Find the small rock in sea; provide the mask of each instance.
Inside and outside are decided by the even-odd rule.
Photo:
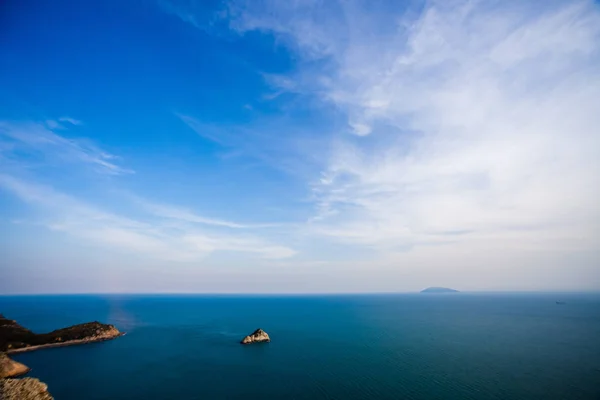
[[[261,329],[256,329],[252,334],[245,337],[243,339],[240,344],[247,344],[263,342],[270,342],[270,338],[268,334],[264,331]]]

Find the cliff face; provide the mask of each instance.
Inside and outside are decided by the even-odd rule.
[[[8,379],[0,380],[0,400],[54,400],[47,390],[47,385],[35,378],[24,378],[22,379]]]
[[[4,351],[10,353],[32,350],[43,347],[51,347],[99,341],[111,339],[123,335],[113,325],[103,324],[96,321],[72,326],[67,328],[60,329],[47,333],[37,334],[19,325],[16,321],[7,319],[0,314],[0,351]]]
[[[4,378],[8,378],[18,376],[27,373],[30,369],[25,365],[21,363],[11,360],[5,353],[0,353],[0,379]]]
[[[240,344],[248,344],[262,342],[270,342],[270,338],[268,334],[264,331],[260,329],[255,330],[252,334],[245,337],[243,339]]]

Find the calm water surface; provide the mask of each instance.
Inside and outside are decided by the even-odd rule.
[[[44,380],[57,400],[132,399],[256,399],[262,398],[321,399],[600,399],[600,295],[594,294],[461,294],[444,295],[418,294],[388,295],[275,297],[207,296],[32,296],[0,297],[0,312],[35,331],[47,331],[73,324],[95,320],[114,324],[128,335],[109,342],[24,353],[13,357],[33,368],[31,375]],[[247,346],[237,344],[242,337],[260,326],[272,336],[272,343]]]

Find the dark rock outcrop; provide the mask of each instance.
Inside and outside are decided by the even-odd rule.
[[[112,339],[122,335],[113,325],[105,324],[96,321],[82,324],[80,324],[46,333],[37,334],[23,327],[15,321],[7,319],[0,313],[0,350],[9,353],[14,353],[33,350],[41,348],[62,346],[87,343]]]
[[[15,361],[11,359],[4,353],[0,353],[0,378],[9,378],[18,376],[27,373],[30,369],[25,365],[21,363]]]
[[[430,287],[421,291],[421,293],[457,293],[460,291],[452,289],[441,287]]]
[[[0,400],[53,400],[53,397],[49,394],[47,385],[35,378],[25,378],[21,379],[6,379],[0,380]]]
[[[261,329],[256,329],[252,334],[247,336],[242,339],[241,344],[247,344],[265,342],[270,342],[270,338],[268,334],[264,331]]]

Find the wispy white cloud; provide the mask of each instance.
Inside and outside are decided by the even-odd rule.
[[[65,129],[58,121],[76,125],[81,123],[66,117],[42,123],[24,122],[0,122],[1,163],[7,167],[12,160],[16,164],[6,169],[6,173],[0,176],[0,187],[12,193],[35,208],[39,219],[33,222],[78,238],[103,245],[109,248],[125,250],[135,254],[166,260],[196,260],[216,252],[239,252],[253,254],[262,258],[273,258],[288,257],[296,253],[288,247],[272,244],[270,240],[247,232],[256,229],[273,228],[274,224],[245,224],[202,216],[191,210],[171,205],[156,203],[134,195],[123,196],[132,204],[139,207],[143,214],[132,218],[113,213],[92,205],[87,201],[59,191],[52,187],[38,184],[30,178],[36,175],[35,170],[23,175],[24,167],[32,159],[39,165],[79,164],[91,166],[95,171],[113,175],[132,172],[116,164],[117,157],[99,148],[86,139],[68,139],[53,130]],[[197,121],[182,116],[186,123],[193,124]],[[231,233],[232,229],[245,232]],[[17,176],[30,176],[26,179]]]
[[[328,149],[328,145],[324,145],[320,130],[308,133],[297,127],[289,120],[285,116],[274,120],[265,120],[261,119],[256,122],[242,126],[237,125],[215,124],[205,123],[191,116],[176,114],[188,127],[201,137],[220,145],[229,152],[222,156],[222,160],[235,159],[258,160],[262,165],[283,171],[293,176],[307,176],[322,166],[322,157]]]
[[[163,223],[155,218],[132,219],[103,210],[86,202],[55,190],[54,188],[0,174],[0,188],[8,191],[37,209],[43,217],[37,222],[50,229],[68,234],[75,237],[105,246],[111,249],[120,249],[137,255],[143,258],[154,258],[175,261],[190,261],[199,260],[214,252],[238,252],[257,255],[263,258],[286,258],[294,255],[295,251],[285,246],[277,245],[261,237],[255,235],[203,230],[193,226],[175,226]],[[199,217],[190,211],[183,211],[170,206],[149,208],[156,215],[180,220],[225,228],[240,228],[244,225]]]
[[[82,122],[76,119],[68,117],[61,117],[56,120],[49,119],[45,121],[45,124],[48,129],[53,130],[63,130],[68,128],[62,123],[66,123],[73,126],[82,125]]]
[[[231,29],[240,33],[252,30],[267,32],[275,32],[283,43],[303,52],[303,56],[313,59],[318,59],[334,53],[345,38],[345,29],[344,22],[337,13],[343,12],[342,4],[335,2],[325,2],[317,0],[302,0],[290,2],[281,2],[274,0],[263,0],[259,1],[232,1],[228,3],[225,12],[221,14],[227,18]]]
[[[273,259],[287,258],[295,255],[297,253],[289,247],[267,244],[263,241],[251,238],[235,238],[211,237],[200,234],[191,234],[183,237],[184,242],[189,244],[192,248],[202,252],[209,252],[221,250],[232,251],[237,251],[247,253],[254,253],[264,258]]]
[[[99,172],[114,175],[132,173],[132,170],[119,166],[115,161],[117,157],[99,148],[88,140],[80,139],[70,139],[58,134],[54,130],[65,129],[57,121],[49,120],[44,124],[32,122],[22,122],[0,121],[0,143],[9,148],[11,152],[18,152],[36,156],[45,163],[52,162],[80,163],[90,166]],[[66,121],[73,125],[79,125],[81,122],[68,118],[60,118],[59,121]]]
[[[464,242],[480,246],[492,240],[509,248],[526,247],[536,242],[541,250],[550,243],[572,249],[565,243],[578,242],[588,250],[598,246],[600,208],[595,203],[600,194],[600,134],[600,116],[595,106],[600,100],[600,15],[598,5],[591,1],[530,3],[506,2],[495,4],[479,1],[427,2],[423,8],[391,9],[387,18],[380,10],[370,11],[364,2],[304,2],[233,3],[233,27],[239,32],[259,30],[279,36],[307,62],[284,82],[291,87],[290,81],[347,114],[349,128],[360,138],[337,138],[322,175],[311,182],[317,214],[311,221],[313,232],[340,241],[383,248]],[[321,60],[317,67],[312,63],[316,56]],[[455,236],[448,232],[469,232]]]
[[[47,120],[46,119],[45,124],[50,130],[60,129],[64,129],[64,128],[58,121],[54,120]]]
[[[59,121],[68,123],[72,125],[81,125],[83,124],[82,121],[69,117],[61,117],[57,120]]]
[[[198,20],[198,16],[196,14],[197,10],[179,6],[176,2],[165,0],[159,0],[158,3],[162,9],[169,13],[174,15],[181,19],[181,20],[194,26],[197,28],[202,28],[203,24]]]
[[[190,116],[176,113],[177,116],[196,133],[200,136],[204,138],[214,142],[222,145],[228,143],[231,139],[227,133],[225,129],[219,129],[212,125],[208,124],[202,123],[196,119]]]
[[[136,202],[145,210],[155,216],[167,219],[175,220],[189,223],[228,228],[237,229],[255,229],[270,228],[280,226],[279,224],[242,224],[230,221],[205,217],[185,208],[176,206],[160,204],[136,197],[134,198]]]

